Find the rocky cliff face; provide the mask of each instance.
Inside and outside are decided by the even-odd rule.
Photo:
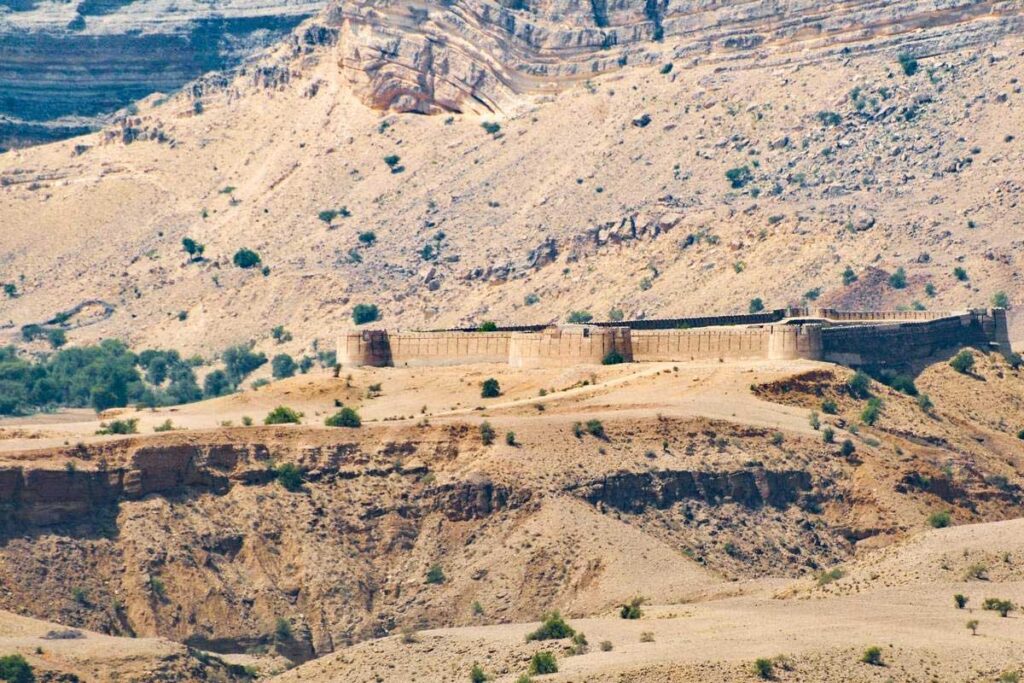
[[[67,137],[94,129],[111,113],[154,92],[170,92],[208,71],[230,68],[289,32],[295,25],[319,9],[319,0],[218,0],[212,3],[183,2],[170,9],[151,0],[101,2],[86,0],[60,4],[18,0],[0,1],[0,150]]]
[[[569,85],[634,64],[681,58],[724,62],[754,59],[763,65],[813,61],[845,54],[903,50],[915,55],[931,55],[987,42],[1023,27],[1020,3],[923,0],[884,3],[858,2],[837,4],[805,1],[780,5],[771,1],[710,3],[697,1],[631,0],[578,2],[573,0],[442,0],[419,3],[358,1],[333,3],[323,20],[343,29],[338,61],[366,101],[377,108],[430,113],[441,111],[497,111],[511,106],[515,94],[554,92]]]

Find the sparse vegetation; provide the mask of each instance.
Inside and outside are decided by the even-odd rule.
[[[822,401],[821,408],[822,412],[826,414],[833,415],[838,414],[838,407],[835,401],[829,399]]]
[[[576,310],[570,312],[567,318],[567,322],[573,324],[585,324],[591,322],[593,318],[592,314],[590,312],[583,310]]]
[[[818,575],[817,582],[819,586],[825,586],[841,578],[845,575],[844,571],[840,568],[837,567],[830,570],[824,571]]]
[[[425,583],[434,585],[443,583],[446,579],[443,569],[439,564],[435,564],[428,568],[425,578]]]
[[[642,618],[642,610],[641,608],[645,598],[639,597],[635,597],[628,603],[621,605],[620,610],[620,617],[624,619],[629,619],[633,620]]]
[[[963,267],[958,266],[953,269],[953,274],[956,279],[962,282],[969,279],[967,272]]]
[[[613,349],[607,353],[602,360],[602,364],[607,365],[612,365],[624,363],[625,360],[621,353],[614,349]]]
[[[947,511],[937,511],[928,516],[928,524],[933,528],[944,528],[949,526],[951,522],[951,514]]]
[[[640,635],[640,642],[645,643],[650,643],[655,641],[655,637],[653,631],[643,631]]]
[[[293,635],[291,625],[289,621],[282,617],[278,617],[275,621],[274,635],[276,640],[284,642],[285,641],[290,641]]]
[[[850,395],[855,398],[864,399],[870,396],[871,379],[867,374],[859,369],[846,383],[847,390]]]
[[[585,426],[588,433],[598,439],[606,439],[606,434],[602,422],[596,419],[591,419],[587,421]]]
[[[764,680],[773,680],[775,677],[774,665],[771,659],[765,658],[757,658],[753,665],[753,671],[756,676]]]
[[[469,676],[471,683],[486,683],[488,677],[482,668],[478,663],[474,663],[471,669]]]
[[[138,433],[138,418],[114,419],[109,422],[102,422],[99,429],[96,432],[97,435],[121,435],[134,434]]]
[[[918,60],[908,53],[901,53],[898,57],[899,63],[903,71],[906,76],[912,76],[916,74],[919,68]]]
[[[1010,308],[1010,300],[1008,295],[1002,291],[998,291],[992,297],[992,306],[996,308]]]
[[[844,457],[848,458],[852,456],[856,451],[853,441],[849,439],[845,439],[842,443],[840,449],[840,454]]]
[[[285,463],[274,469],[274,475],[279,484],[288,491],[295,492],[302,490],[304,470],[292,463]]]
[[[763,311],[765,307],[764,303],[762,299],[758,297],[750,300],[748,307],[748,312],[751,314],[755,314]]]
[[[820,430],[821,424],[819,414],[815,411],[811,411],[809,418],[809,425],[815,430]]]
[[[242,248],[235,252],[232,260],[235,266],[244,269],[250,269],[256,267],[261,264],[261,256],[256,252],[246,248]]]
[[[297,369],[297,365],[292,357],[287,354],[278,354],[271,360],[272,376],[276,379],[282,379],[294,376]]]
[[[999,613],[1001,617],[1007,617],[1010,612],[1016,609],[1016,608],[1012,601],[1006,599],[994,598],[987,598],[983,601],[982,608],[984,610],[995,611]]]
[[[860,415],[861,420],[865,425],[872,426],[877,422],[882,410],[882,400],[876,397],[871,397]]]
[[[888,281],[890,286],[895,289],[903,289],[907,286],[905,269],[903,267],[899,267],[895,272],[890,275]]]
[[[855,272],[849,265],[844,270],[842,274],[842,281],[845,286],[850,286],[859,279]]]
[[[10,655],[0,656],[0,678],[9,683],[34,683],[35,679],[34,671],[25,658],[19,654],[12,654]]]
[[[824,443],[829,444],[834,443],[835,435],[834,430],[830,427],[825,427],[822,431],[822,438]]]
[[[966,628],[970,630],[973,636],[977,634],[977,629],[979,625],[979,621],[976,619],[971,619],[966,622]]]
[[[493,444],[495,439],[495,431],[489,422],[485,421],[480,424],[479,431],[482,444],[486,446],[489,446]]]
[[[753,174],[749,167],[745,166],[732,168],[726,171],[725,175],[730,184],[731,188],[736,189],[741,189],[753,180]]]
[[[603,640],[599,645],[599,649],[603,652],[608,652],[613,650],[613,643],[608,640]]]
[[[954,603],[957,609],[964,609],[969,602],[969,598],[962,594],[954,594]]]

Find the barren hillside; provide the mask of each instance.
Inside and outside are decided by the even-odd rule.
[[[445,326],[494,319],[526,323],[562,319],[571,310],[587,310],[602,319],[615,307],[632,316],[741,311],[756,297],[770,307],[811,298],[843,308],[921,305],[946,309],[988,305],[998,290],[1017,300],[1021,285],[1020,164],[1022,49],[1013,12],[943,15],[951,23],[916,32],[897,22],[852,32],[839,45],[798,31],[787,39],[741,50],[666,29],[663,42],[633,40],[646,57],[548,80],[550,96],[527,84],[504,90],[495,114],[388,114],[365,105],[384,105],[351,64],[356,22],[330,11],[272,54],[232,79],[208,79],[171,100],[141,102],[139,114],[100,134],[0,156],[0,281],[14,285],[16,297],[0,299],[1,333],[14,340],[21,325],[48,321],[65,311],[72,344],[109,336],[211,354],[231,342],[267,339],[271,326],[284,323],[296,335],[290,352],[333,338],[357,302],[377,303],[386,327]],[[258,251],[261,266],[245,270],[231,264],[242,247]],[[205,244],[204,259],[193,262],[181,249],[184,236]],[[919,54],[911,76],[896,57]],[[902,267],[906,286],[888,283]],[[580,50],[577,60],[596,59],[594,51]],[[859,279],[844,285],[846,267]]]

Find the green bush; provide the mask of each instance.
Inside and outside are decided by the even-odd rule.
[[[288,354],[278,354],[271,360],[272,374],[275,379],[281,379],[294,376],[297,370],[297,366],[293,358]]]
[[[889,386],[895,390],[910,396],[916,396],[918,391],[913,378],[907,375],[898,375],[890,379]]]
[[[858,280],[859,278],[850,266],[847,266],[844,270],[842,274],[842,281],[845,286],[849,286]]]
[[[602,364],[607,365],[612,365],[624,363],[625,360],[621,353],[613,349],[606,354],[602,360]]]
[[[898,61],[903,71],[906,76],[912,76],[917,73],[919,66],[917,60],[913,56],[908,53],[901,53],[898,57]]]
[[[1004,291],[999,291],[994,294],[992,298],[992,306],[995,308],[1001,308],[1005,309],[1010,307],[1010,302],[1009,297]]]
[[[973,354],[969,351],[965,349],[959,352],[949,363],[953,369],[962,374],[969,374],[974,370],[975,360]]]
[[[881,649],[877,646],[871,646],[865,650],[862,656],[861,661],[868,664],[876,666],[882,666],[883,664]]]
[[[967,272],[963,267],[958,266],[953,269],[953,274],[956,279],[962,282],[969,279]]]
[[[3,290],[5,294],[8,298],[17,298],[17,288],[16,284],[12,283],[3,283]]]
[[[1017,438],[1023,440],[1024,440],[1024,428],[1021,428],[1017,433]]]
[[[986,610],[995,611],[999,613],[1001,617],[1007,617],[1010,612],[1016,609],[1015,605],[1010,600],[995,598],[986,598],[982,605],[982,609]]]
[[[502,127],[496,122],[484,122],[480,125],[485,131],[495,137],[500,131]]]
[[[353,320],[356,325],[361,325],[379,320],[379,311],[377,306],[372,304],[358,304],[353,308],[352,315]]]
[[[869,399],[867,404],[861,413],[860,417],[862,422],[867,425],[872,426],[876,423],[881,414],[882,406],[882,401],[879,399],[874,397]]]
[[[540,675],[553,673],[557,673],[558,669],[557,663],[554,654],[548,651],[541,651],[534,654],[530,661],[529,672],[532,675]]]
[[[274,630],[275,639],[279,641],[288,641],[292,639],[292,631],[290,622],[286,619],[282,617],[278,617],[275,621],[275,632]]]
[[[375,232],[371,231],[366,231],[360,233],[357,238],[359,242],[368,247],[373,245],[375,243],[377,238]]]
[[[870,397],[871,377],[859,369],[846,383],[847,390],[850,395],[856,398],[864,399]]]
[[[488,378],[481,383],[481,398],[492,398],[499,397],[501,393],[500,385],[497,379],[493,378]]]
[[[474,663],[470,672],[470,679],[471,683],[485,683],[488,679],[486,674],[479,664]]]
[[[510,431],[505,434],[505,441],[507,445],[512,446],[516,446],[516,437],[515,432]]]
[[[919,394],[916,399],[919,407],[923,412],[928,413],[934,408],[934,404],[930,398],[927,394]]]
[[[754,661],[753,670],[754,674],[760,678],[766,680],[771,680],[775,678],[774,665],[771,659],[765,658],[759,658]]]
[[[586,422],[586,429],[588,433],[597,438],[602,439],[606,438],[606,434],[602,423],[596,419],[591,419]]]
[[[854,443],[850,439],[846,439],[841,443],[840,454],[844,457],[849,457],[853,455],[856,451]]]
[[[492,321],[483,321],[477,329],[481,332],[492,332],[497,331],[498,328],[496,323]]]
[[[203,394],[207,398],[212,398],[224,395],[232,390],[232,386],[226,372],[222,370],[215,370],[206,376],[204,380]]]
[[[835,434],[834,430],[830,427],[825,427],[822,431],[822,438],[824,443],[829,444],[834,443]]]
[[[620,618],[633,620],[642,618],[642,610],[641,608],[644,601],[643,597],[635,597],[630,602],[620,606]]]
[[[286,406],[278,406],[271,411],[264,419],[264,425],[286,424],[288,423],[297,424],[301,424],[302,413],[296,411]]]
[[[258,253],[246,248],[242,248],[235,252],[232,260],[235,266],[244,269],[250,269],[258,266],[261,262],[261,258]]]
[[[838,410],[838,407],[835,401],[831,400],[824,400],[821,405],[821,409],[823,413],[833,415],[837,414]]]
[[[965,595],[961,594],[954,594],[954,602],[955,606],[959,609],[964,609],[966,606],[969,600]]]
[[[274,474],[277,481],[287,490],[291,492],[296,492],[302,490],[304,471],[293,463],[285,463],[274,470]]]
[[[138,418],[123,419],[113,420],[108,423],[101,423],[100,429],[95,433],[101,435],[121,435],[134,434],[138,433]]]
[[[725,175],[730,184],[731,188],[736,189],[740,189],[753,180],[753,174],[749,167],[745,166],[732,168],[726,171]]]
[[[479,428],[482,444],[486,446],[493,444],[495,437],[495,431],[488,421],[483,421]]]
[[[425,578],[425,583],[433,585],[444,583],[446,579],[442,568],[439,564],[435,564],[428,568]]]
[[[32,668],[24,657],[19,654],[11,654],[13,655],[0,656],[0,678],[10,683],[34,683],[35,679],[34,673]]]
[[[765,306],[763,301],[760,297],[751,299],[748,306],[748,310],[750,314],[755,314],[760,312],[764,310]]]
[[[591,322],[593,318],[592,314],[584,310],[577,310],[570,312],[567,318],[567,322],[573,324],[585,324]]]
[[[551,611],[543,615],[540,627],[526,636],[526,641],[532,641],[555,640],[567,638],[571,638],[576,632],[563,618],[558,611]]]
[[[949,526],[951,522],[951,514],[947,511],[937,511],[928,516],[928,524],[933,528],[944,528]]]
[[[247,376],[267,362],[267,358],[262,352],[254,353],[251,344],[242,344],[227,348],[222,353],[222,359],[225,365],[225,372],[228,380],[232,386],[238,386]]]
[[[899,267],[895,272],[890,275],[888,281],[890,286],[895,289],[904,289],[906,286],[906,274],[903,267]]]
[[[326,418],[325,425],[331,427],[336,427],[357,428],[361,426],[361,418],[355,410],[349,407],[344,407],[333,415]]]

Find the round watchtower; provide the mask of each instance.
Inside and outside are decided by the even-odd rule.
[[[392,361],[389,336],[386,330],[352,330],[342,334],[339,339],[337,351],[337,362],[343,366],[352,367],[367,366],[382,367],[391,365]]]
[[[772,360],[787,360],[800,359],[821,360],[823,356],[822,327],[820,324],[802,324],[800,325],[773,325],[769,326],[768,358]]]

